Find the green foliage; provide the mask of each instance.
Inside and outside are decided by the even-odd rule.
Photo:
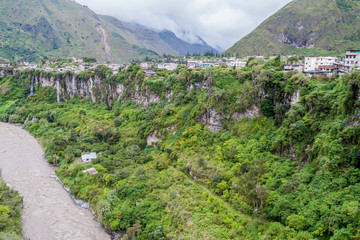
[[[82,58],[83,62],[88,63],[96,63],[97,62],[96,58],[90,57],[84,57]]]
[[[76,98],[56,104],[56,92],[50,88],[39,88],[33,96],[26,98],[26,91],[29,80],[25,78],[18,80],[9,77],[1,79],[0,86],[14,95],[0,95],[0,120],[22,123],[28,119],[24,127],[40,140],[49,162],[60,166],[56,173],[69,188],[74,196],[89,201],[101,223],[116,231],[125,231],[127,239],[191,239],[349,239],[359,237],[360,198],[360,168],[359,87],[360,75],[356,73],[335,79],[311,79],[277,70],[278,59],[266,65],[254,59],[242,70],[218,68],[168,73],[145,80],[138,64],[131,64],[128,69],[113,76],[105,66],[84,74],[96,74],[106,85],[115,88],[120,82],[126,89],[119,100],[108,106]],[[99,157],[88,165],[78,164],[81,153],[96,151]],[[212,134],[206,125],[217,124],[213,118],[221,116],[222,130]],[[143,99],[150,96],[156,100],[144,107],[129,100],[137,97]],[[100,172],[94,176],[81,172],[90,167],[94,167]],[[300,92],[300,103],[290,104],[298,88]],[[148,146],[146,142],[154,139],[159,141]],[[100,98],[107,93],[99,89]]]
[[[261,111],[265,116],[269,117],[273,117],[275,113],[274,111],[274,107],[275,107],[273,103],[274,102],[269,99],[264,99],[260,101],[260,107]]]
[[[349,0],[336,0],[336,3],[338,7],[346,8],[350,8],[351,10],[352,6]]]
[[[21,220],[20,218],[22,198],[18,194],[17,192],[8,188],[5,183],[1,178],[0,180],[0,239],[9,239],[18,240],[22,239],[21,234]]]

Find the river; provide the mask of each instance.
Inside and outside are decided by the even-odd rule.
[[[43,155],[44,153],[42,148],[35,138],[31,136],[28,132],[16,126],[3,123],[0,122],[0,167],[2,170],[2,177],[6,183],[19,192],[23,198],[22,223],[23,233],[24,237],[33,240],[110,240],[110,237],[94,218],[90,211],[75,205],[68,194],[56,180],[50,177],[54,172],[47,162]]]

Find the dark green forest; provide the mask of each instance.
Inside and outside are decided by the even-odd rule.
[[[114,76],[105,66],[100,66],[93,72],[80,73],[76,78],[88,78],[97,74],[106,85],[124,84],[126,91],[118,101],[108,101],[109,97],[101,89],[96,91],[98,103],[76,97],[70,99],[63,97],[64,102],[56,103],[56,89],[37,85],[35,94],[31,96],[29,88],[31,75],[46,74],[38,71],[27,71],[0,78],[0,121],[19,123],[42,143],[48,162],[59,166],[57,174],[71,190],[71,194],[90,203],[101,223],[115,231],[126,232],[124,239],[293,239],[301,240],[318,239],[360,239],[360,119],[360,73],[356,72],[339,77],[319,77],[309,78],[294,72],[283,73],[283,64],[278,57],[266,63],[258,59],[251,59],[244,68],[239,70],[220,67],[188,71],[182,67],[173,72],[161,71],[153,78],[145,78],[143,71],[136,63]],[[164,101],[144,106],[132,102],[128,96],[136,89],[156,93]],[[221,116],[222,130],[212,133],[201,116],[212,108]],[[78,162],[82,153],[96,151],[99,157],[90,164],[85,165]],[[243,117],[248,110],[257,108],[261,110],[252,118]],[[81,171],[94,166],[99,172],[95,177]],[[148,135],[155,135],[159,141],[150,146],[146,144]],[[292,99],[297,94],[301,95],[296,104]]]

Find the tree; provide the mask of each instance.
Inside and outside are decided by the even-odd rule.
[[[96,63],[97,61],[97,59],[92,57],[83,57],[83,62],[88,63]]]
[[[288,224],[288,226],[298,231],[300,231],[306,229],[307,223],[306,218],[303,216],[296,215],[292,215],[287,218]]]
[[[274,106],[275,108],[273,101],[269,99],[266,98],[266,99],[261,100],[260,103],[260,109],[262,113],[263,114],[267,117],[273,117],[274,115]]]

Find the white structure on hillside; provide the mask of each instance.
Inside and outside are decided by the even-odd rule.
[[[314,72],[319,71],[319,69],[323,66],[329,66],[336,65],[336,64],[338,61],[338,59],[334,57],[305,57],[305,61],[304,72]]]
[[[92,160],[97,158],[97,156],[96,152],[92,152],[87,154],[82,154],[82,157],[81,155],[83,163],[88,163],[92,161]]]
[[[243,61],[237,60],[235,63],[236,68],[239,69],[245,67],[247,62]]]
[[[344,61],[344,65],[345,71],[350,73],[351,72],[355,69],[359,67],[360,65],[360,50],[348,50],[347,52],[346,50],[346,55]]]
[[[157,68],[161,69],[165,69],[169,71],[172,71],[177,69],[178,65],[179,64],[173,63],[159,63],[157,66]]]
[[[301,72],[301,74],[304,70],[304,65],[302,64],[288,64],[284,66],[284,70],[285,72],[290,71],[294,71]]]
[[[197,68],[197,66],[201,65],[199,64],[201,63],[194,59],[189,59],[187,62],[187,66],[189,69],[193,69]]]
[[[140,62],[140,67],[146,70],[147,70],[152,68],[153,64],[149,62],[142,62],[141,64]]]
[[[84,170],[81,172],[86,173],[88,173],[93,176],[94,176],[99,173],[98,172],[95,168],[91,168],[89,169]]]
[[[0,67],[7,67],[11,66],[11,63],[9,62],[0,62]]]

